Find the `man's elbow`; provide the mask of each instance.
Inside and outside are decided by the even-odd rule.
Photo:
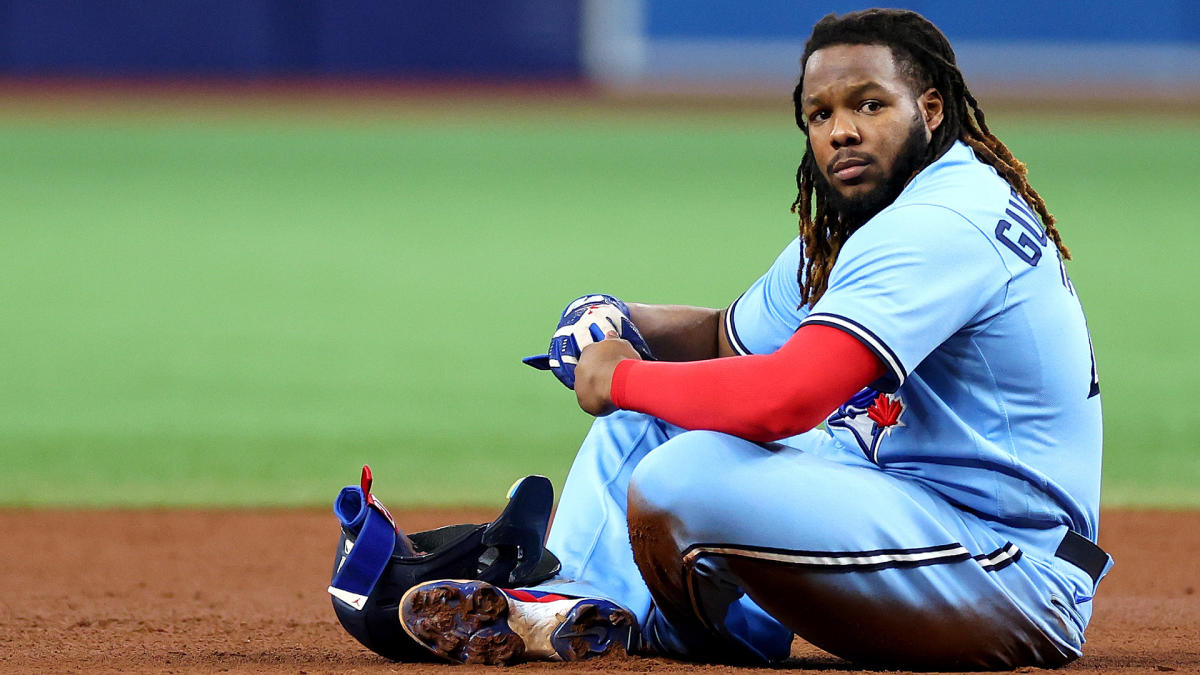
[[[791,437],[814,429],[828,416],[814,409],[797,406],[793,404],[785,403],[768,412],[754,424],[747,428],[742,437],[755,442],[772,442]]]

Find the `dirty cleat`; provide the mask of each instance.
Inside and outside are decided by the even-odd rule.
[[[440,580],[420,584],[408,590],[401,599],[399,615],[402,626],[409,635],[432,652],[451,661],[472,664],[505,665],[531,660],[576,661],[607,653],[614,649],[626,651],[636,633],[636,623],[631,613],[610,601],[591,598],[574,598],[537,602],[519,601],[491,584],[473,580]]]

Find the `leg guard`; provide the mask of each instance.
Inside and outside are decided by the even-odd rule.
[[[507,506],[493,523],[453,525],[407,535],[401,532],[386,509],[370,492],[371,474],[364,466],[362,485],[343,488],[333,508],[342,525],[330,588],[334,610],[342,626],[364,646],[392,660],[429,660],[429,652],[406,635],[397,610],[405,591],[422,582],[444,578],[476,579],[511,587],[537,583],[553,576],[559,570],[558,560],[542,546],[553,502],[553,487],[547,478],[533,475],[519,481],[510,492]]]

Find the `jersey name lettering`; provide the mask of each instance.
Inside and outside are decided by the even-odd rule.
[[[1019,196],[1014,191],[1005,214],[1022,227],[1023,231],[1014,242],[1009,232],[1015,225],[1007,219],[998,220],[995,230],[995,237],[1022,260],[1032,266],[1036,266],[1043,255],[1043,249],[1049,241],[1045,232],[1040,226],[1038,220]]]

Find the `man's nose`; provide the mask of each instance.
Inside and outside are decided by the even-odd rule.
[[[862,141],[856,126],[848,114],[835,114],[832,120],[831,134],[830,138],[832,145],[836,148],[852,145],[857,145]]]

